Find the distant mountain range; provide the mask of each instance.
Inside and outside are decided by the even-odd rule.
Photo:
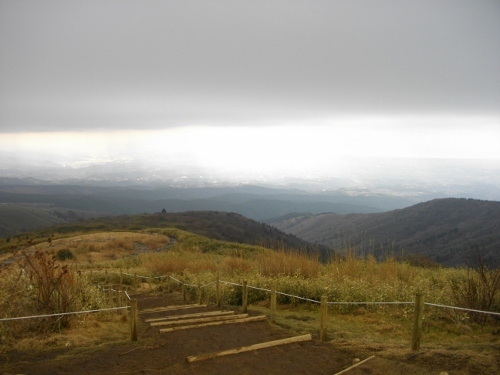
[[[365,194],[354,195],[342,190],[316,193],[295,189],[278,189],[247,185],[212,187],[202,187],[142,186],[96,186],[92,184],[70,184],[50,183],[32,179],[0,178],[0,237],[23,231],[63,222],[72,222],[105,216],[128,215],[159,212],[164,209],[168,212],[201,211],[214,211],[235,212],[252,219],[262,222],[269,222],[274,218],[293,212],[308,212],[314,214],[325,212],[348,213],[361,213],[378,212],[397,207],[402,207],[415,203],[412,199],[404,197],[395,197],[378,194],[369,195]]]
[[[477,246],[484,250],[485,259],[492,262],[500,260],[500,202],[450,198],[433,200],[402,209],[381,213],[343,215],[334,213],[326,213],[317,215],[305,214],[290,214],[283,218],[273,221],[272,225],[285,232],[293,234],[310,242],[323,245],[340,252],[349,249],[364,254],[372,254],[378,257],[406,254],[420,254],[441,264],[450,266],[462,264],[470,246]]]
[[[380,257],[392,254],[421,254],[436,262],[447,265],[463,264],[463,250],[470,244],[484,246],[491,259],[500,257],[500,202],[468,199],[431,199],[438,193],[412,186],[401,187],[388,191],[364,187],[355,187],[332,190],[311,191],[296,189],[262,187],[248,184],[225,186],[182,187],[165,185],[111,185],[80,180],[73,183],[50,182],[27,178],[0,177],[0,237],[62,224],[122,215],[153,214],[165,210],[167,215],[185,212],[231,212],[260,223],[270,224],[279,229],[311,243],[340,252],[348,248],[366,254],[370,253]],[[231,226],[230,221],[222,219],[223,225],[215,228],[206,219],[207,233],[200,234],[215,238],[224,232],[224,226]],[[240,223],[242,228],[244,233],[248,224]],[[238,235],[232,239],[248,241]]]

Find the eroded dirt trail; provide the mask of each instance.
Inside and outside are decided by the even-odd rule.
[[[125,341],[119,344],[106,344],[96,347],[76,347],[49,349],[37,353],[25,352],[14,352],[0,353],[0,374],[60,375],[73,374],[169,374],[174,375],[195,374],[218,375],[272,374],[279,375],[305,374],[332,375],[351,366],[354,357],[365,358],[376,355],[374,359],[348,372],[348,375],[420,375],[437,374],[446,369],[450,375],[491,374],[497,373],[477,364],[475,369],[467,368],[472,364],[466,359],[448,352],[446,358],[437,351],[431,350],[417,356],[405,354],[396,358],[383,357],[383,347],[376,345],[355,347],[338,339],[325,343],[318,340],[318,335],[313,335],[313,340],[269,348],[191,363],[185,362],[188,356],[205,354],[294,336],[299,333],[289,332],[265,321],[200,328],[160,334],[158,327],[150,327],[145,319],[219,310],[215,305],[207,307],[143,314],[139,315],[138,342]],[[138,300],[139,310],[183,304],[180,293],[173,292],[162,296],[145,294],[132,296]],[[230,308],[238,313],[238,309]]]
[[[350,358],[332,350],[331,344],[320,343],[316,340],[249,352],[192,363],[186,363],[186,357],[240,347],[292,336],[293,334],[272,326],[266,321],[183,330],[167,333],[159,333],[158,327],[151,327],[143,320],[157,317],[220,310],[214,306],[144,314],[139,314],[139,341],[120,345],[104,346],[101,350],[76,348],[49,350],[41,354],[31,356],[27,353],[8,353],[1,373],[8,374],[180,374],[271,374],[332,374],[350,365]],[[177,292],[160,297],[147,295],[137,295],[139,311],[149,308],[181,304],[180,296]]]

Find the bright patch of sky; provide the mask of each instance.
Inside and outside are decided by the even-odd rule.
[[[293,175],[299,173],[306,175],[326,175],[333,172],[346,172],[345,157],[351,156],[363,159],[368,167],[373,157],[416,158],[490,159],[500,160],[500,150],[497,146],[500,135],[500,128],[489,118],[471,118],[465,119],[443,118],[399,117],[395,118],[373,118],[369,119],[351,118],[318,121],[310,124],[290,123],[279,126],[240,126],[236,127],[196,125],[162,130],[139,130],[71,132],[17,133],[4,134],[0,140],[2,150],[16,152],[20,155],[36,154],[40,158],[77,166],[82,162],[99,162],[120,159],[139,159],[156,166],[195,165],[208,170],[216,170],[222,173],[244,173],[268,175]]]

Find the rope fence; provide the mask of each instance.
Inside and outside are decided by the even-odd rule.
[[[432,306],[436,307],[445,308],[462,311],[466,312],[470,312],[486,314],[497,316],[500,316],[500,313],[495,312],[491,312],[479,310],[463,308],[451,306],[442,305],[430,303],[423,303],[428,306]]]
[[[246,279],[242,284],[229,281],[220,280],[218,273],[217,279],[202,285],[189,284],[170,275],[163,275],[154,277],[120,272],[120,283],[118,289],[113,288],[116,284],[106,286],[96,285],[104,294],[108,302],[114,303],[115,299],[113,295],[116,295],[116,304],[119,306],[100,309],[30,316],[6,318],[0,319],[1,322],[59,316],[85,314],[109,311],[116,311],[123,314],[126,310],[130,310],[131,324],[131,339],[137,341],[137,300],[131,298],[127,291],[123,287],[123,275],[130,276],[136,280],[145,278],[151,284],[153,280],[161,280],[166,279],[169,293],[171,291],[170,280],[180,283],[184,302],[186,302],[186,288],[196,288],[198,292],[198,301],[201,306],[202,290],[215,284],[216,290],[216,305],[221,306],[220,284],[234,286],[242,289],[242,310],[246,313],[248,301],[248,290],[251,289],[270,294],[271,306],[270,321],[275,324],[276,308],[276,295],[284,296],[294,300],[304,301],[320,305],[320,340],[327,341],[326,315],[328,306],[343,305],[415,305],[412,344],[412,350],[419,350],[422,333],[423,305],[471,313],[476,313],[500,316],[498,312],[485,311],[424,302],[422,293],[417,293],[414,302],[396,301],[327,301],[327,296],[322,296],[320,301],[313,299],[277,291],[275,285],[270,289],[247,285]],[[122,296],[126,296],[126,305],[122,307]],[[108,279],[106,269],[106,284]],[[119,272],[110,272],[116,274]]]
[[[30,319],[42,318],[59,316],[76,315],[109,311],[113,311],[126,310],[130,308],[130,306],[120,306],[116,307],[104,308],[100,309],[86,310],[71,312],[56,313],[39,315],[26,316],[22,317],[0,318],[0,322]],[[109,288],[106,289],[99,285],[96,286],[99,290],[100,288],[103,293],[111,292],[110,291],[117,293],[123,293],[129,302],[131,299],[130,295],[125,291]]]
[[[144,279],[170,279],[186,287],[195,288],[205,288],[214,284],[218,283],[240,287],[243,287],[243,284],[229,281],[219,280],[213,281],[203,285],[188,284],[170,275],[153,276],[145,276],[121,272],[121,274]],[[414,305],[416,302],[402,301],[328,301],[327,305]],[[496,316],[500,316],[500,313],[458,307],[425,302],[424,305],[461,311],[466,312],[488,314]],[[319,304],[321,304],[321,301],[277,291],[276,294],[303,301]],[[254,286],[247,285],[247,288],[269,293],[273,290]],[[120,272],[111,272],[117,274]]]
[[[74,315],[78,315],[113,311],[118,313],[124,315],[126,311],[130,311],[130,318],[131,340],[136,342],[137,338],[137,325],[138,319],[137,300],[132,299],[126,290],[122,290],[120,286],[117,290],[111,286],[106,287],[99,285],[95,286],[105,295],[104,299],[106,303],[114,304],[117,306],[98,309],[68,312],[45,314],[28,316],[4,318],[0,318],[0,322],[10,322],[29,319],[36,319],[52,317],[59,317],[59,319],[64,316]]]
[[[422,334],[422,329],[423,311],[424,305],[429,306],[466,312],[467,313],[479,313],[500,316],[500,313],[494,312],[429,303],[424,303],[422,294],[417,292],[414,302],[406,301],[327,301],[327,296],[322,296],[321,301],[278,291],[277,292],[274,284],[271,289],[248,285],[246,280],[241,283],[221,280],[217,274],[217,280],[201,285],[194,285],[178,279],[170,275],[164,275],[155,278],[158,279],[166,278],[168,281],[173,280],[181,285],[182,292],[184,301],[186,302],[186,288],[198,288],[198,301],[201,306],[201,301],[202,289],[216,284],[216,303],[219,307],[221,303],[220,288],[221,284],[238,287],[242,289],[242,309],[244,314],[247,310],[248,296],[248,290],[251,289],[266,293],[270,293],[271,304],[270,321],[274,323],[276,314],[276,296],[278,295],[287,297],[296,300],[303,301],[320,305],[320,339],[326,341],[328,336],[327,331],[327,320],[326,318],[328,306],[351,305],[413,305],[414,309],[413,327],[411,344],[412,350],[419,351]],[[152,280],[153,278],[143,277],[142,278]]]
[[[2,321],[10,321],[27,319],[40,318],[41,318],[70,315],[76,315],[92,313],[108,311],[114,311],[128,309],[129,307],[130,306],[126,306],[122,307],[117,307],[100,309],[92,310],[88,310],[73,312],[59,313],[39,315],[21,317],[5,318],[0,319],[0,323]]]

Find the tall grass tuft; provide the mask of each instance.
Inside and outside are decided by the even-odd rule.
[[[469,244],[467,256],[467,268],[464,274],[457,276],[450,280],[450,284],[454,301],[458,306],[474,310],[491,311],[496,311],[500,310],[500,264],[491,259],[487,259],[485,255],[485,250],[476,245]],[[488,315],[469,312],[468,315],[471,320],[480,324],[485,324],[489,318]]]
[[[290,276],[299,275],[305,278],[313,278],[318,276],[320,269],[320,264],[316,258],[292,252],[279,251],[281,252],[268,252],[259,254],[256,261],[259,272],[262,276],[270,277],[283,276]]]
[[[179,274],[185,272],[197,273],[207,271],[215,272],[217,269],[217,260],[209,254],[205,254],[197,252],[186,252],[171,251],[164,253],[148,253],[140,255],[142,266],[156,275],[162,275],[175,273]]]

